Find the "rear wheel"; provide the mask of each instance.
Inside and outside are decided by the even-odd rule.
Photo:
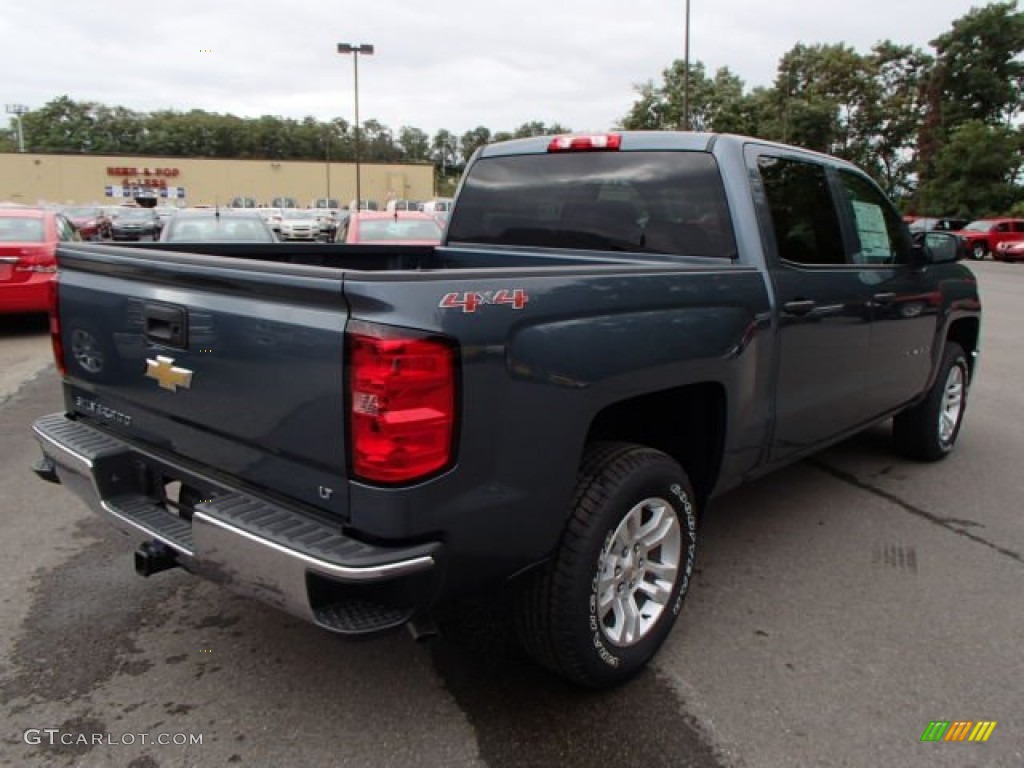
[[[984,260],[987,254],[987,248],[984,243],[979,242],[972,245],[972,258],[979,261]]]
[[[966,356],[961,346],[955,342],[949,341],[946,346],[941,366],[935,381],[926,398],[915,406],[897,415],[893,423],[893,435],[898,449],[909,457],[925,461],[936,461],[945,457],[952,451],[961,427],[966,409],[969,384],[969,369]]]
[[[646,447],[622,443],[600,443],[589,448],[579,471],[572,513],[559,546],[552,559],[525,584],[517,617],[517,630],[522,644],[536,660],[573,682],[592,687],[605,687],[621,683],[639,671],[657,652],[673,626],[687,591],[695,557],[696,511],[692,488],[682,468],[667,455]]]

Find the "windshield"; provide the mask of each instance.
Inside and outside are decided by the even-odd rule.
[[[996,222],[983,220],[978,220],[968,224],[964,229],[983,232],[989,232],[995,226]]]
[[[447,241],[542,247],[647,252],[733,258],[736,250],[729,213],[716,160],[708,152],[588,152],[484,158],[476,163],[464,180],[459,203],[452,211]]]
[[[44,242],[44,233],[43,220],[38,218],[8,217],[0,217],[0,242]]]
[[[77,208],[70,208],[64,210],[65,215],[70,218],[94,218],[100,216],[102,212],[97,208],[79,207]]]
[[[314,219],[317,215],[315,211],[309,210],[303,210],[299,210],[286,212],[284,215],[284,219],[295,220],[309,220]]]
[[[116,218],[121,219],[152,220],[154,214],[151,209],[127,209],[116,212]]]

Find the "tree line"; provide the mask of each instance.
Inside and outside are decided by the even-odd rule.
[[[1017,2],[997,2],[971,11],[952,23],[952,28],[929,43],[934,52],[885,40],[863,54],[844,44],[796,45],[781,58],[773,85],[749,90],[727,66],[709,74],[700,61],[689,72],[689,124],[692,129],[738,133],[797,145],[843,157],[865,169],[906,210],[927,214],[971,217],[1012,212],[1024,215],[1024,131],[1020,123],[1024,77],[1024,13],[1017,11]],[[630,130],[683,127],[685,64],[678,60],[662,73],[662,81],[638,85],[638,98],[621,124]]]
[[[864,54],[844,44],[797,44],[781,57],[773,85],[750,89],[726,66],[709,73],[701,61],[688,68],[678,59],[662,72],[660,84],[652,80],[636,85],[636,99],[617,127],[629,129],[690,129],[743,134],[793,144],[844,157],[865,169],[907,211],[968,217],[1013,212],[1024,215],[1024,130],[1020,123],[1024,82],[1024,16],[1015,0],[974,8],[929,44],[932,52],[884,40]],[[27,151],[254,159],[354,161],[356,136],[352,123],[340,117],[325,121],[271,116],[246,118],[197,110],[143,112],[72,99],[64,95],[22,116]],[[530,121],[510,131],[493,131],[481,125],[460,135],[443,129],[431,136],[416,127],[402,126],[397,133],[373,118],[360,124],[360,158],[365,162],[421,162],[434,164],[442,183],[460,170],[478,146],[505,139],[569,132],[567,126]],[[15,151],[17,142],[14,122],[0,134],[0,151]],[[682,107],[687,92],[687,116]]]
[[[119,106],[111,107],[95,102],[73,100],[66,94],[21,117],[26,151],[45,153],[123,154],[183,157],[354,162],[356,153],[354,125],[341,117],[322,122],[308,115],[301,120],[269,115],[249,119],[199,110],[139,112]],[[362,162],[432,162],[443,176],[458,171],[478,147],[497,140],[568,132],[565,126],[532,121],[509,132],[493,133],[483,125],[458,136],[447,130],[439,130],[432,137],[416,127],[402,126],[396,136],[389,127],[372,118],[361,123],[359,135],[359,155]],[[8,129],[0,132],[0,151],[12,152],[17,149],[16,125],[12,122]]]

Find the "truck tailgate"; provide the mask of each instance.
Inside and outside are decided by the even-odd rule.
[[[65,395],[68,412],[142,447],[176,460],[208,466],[257,490],[267,489],[341,517],[347,517],[343,367],[343,335],[348,312],[342,293],[342,273],[339,269],[271,264],[225,258],[96,246],[63,247],[59,253],[60,324],[67,372]]]

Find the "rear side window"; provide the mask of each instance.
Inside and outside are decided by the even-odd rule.
[[[706,152],[589,152],[483,158],[474,165],[464,182],[448,228],[448,242],[458,242],[735,258],[736,247],[719,170],[714,158]]]
[[[788,158],[761,156],[758,160],[758,167],[771,216],[779,257],[785,261],[806,265],[841,265],[846,263],[839,221],[824,165]]]
[[[58,239],[62,241],[70,241],[75,239],[76,232],[69,222],[61,216],[55,217],[57,229]]]

